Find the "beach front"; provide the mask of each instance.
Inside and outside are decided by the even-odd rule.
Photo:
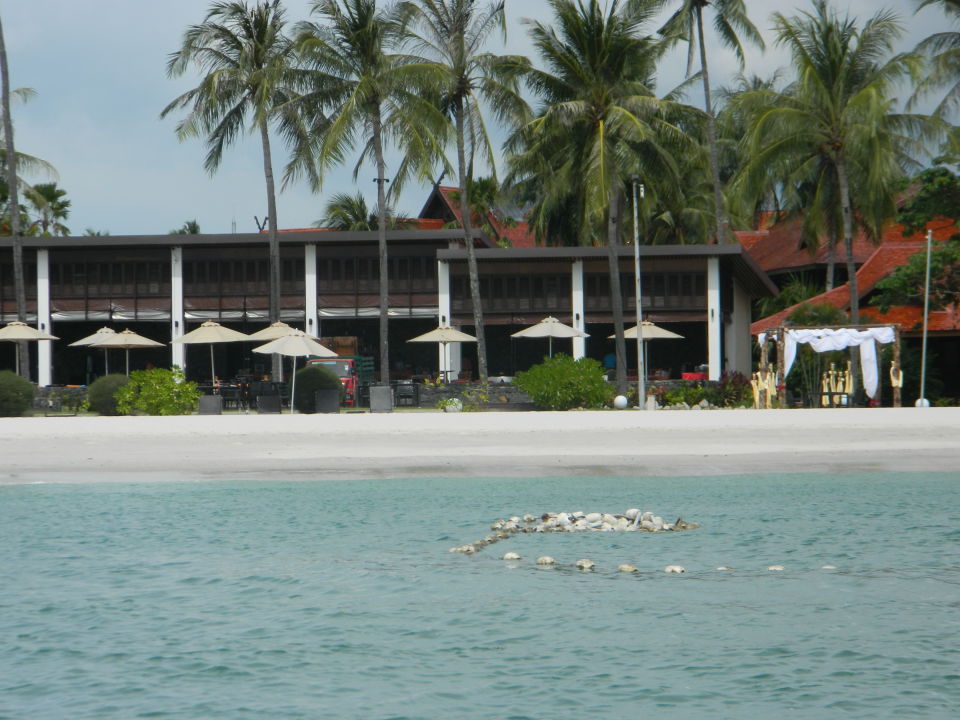
[[[584,475],[681,476],[781,472],[828,473],[903,471],[953,471],[960,467],[960,408],[905,409],[656,411],[492,412],[451,414],[435,412],[396,412],[391,414],[190,416],[182,417],[45,417],[0,419],[3,461],[0,483],[129,481],[159,479],[241,479],[246,474],[274,471],[284,479],[367,479],[397,477],[515,477]]]

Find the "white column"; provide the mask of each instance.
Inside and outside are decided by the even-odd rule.
[[[718,257],[709,257],[707,261],[707,331],[708,353],[708,380],[719,380],[722,370],[722,315],[720,301],[720,269]]]
[[[182,247],[171,247],[171,340],[178,338],[185,334],[183,267],[183,252]],[[186,371],[186,346],[182,344],[172,344],[171,349],[171,363]]]
[[[737,371],[749,377],[752,371],[750,323],[751,314],[750,299],[748,295],[734,279],[733,284],[733,310],[731,321],[725,328],[725,343],[726,355],[723,366],[727,371]]]
[[[36,290],[36,316],[37,328],[42,331],[52,333],[50,302],[49,250],[45,249],[38,249],[36,253],[36,271],[37,275]],[[52,384],[52,341],[38,341],[38,367],[37,377],[39,386],[47,386]]]
[[[584,296],[584,268],[582,260],[574,260],[571,266],[571,293],[572,327],[585,333]],[[586,338],[573,338],[572,343],[572,355],[575,360],[585,357],[586,353]]]
[[[450,277],[449,263],[443,261],[438,261],[438,325],[449,325],[451,316]],[[451,371],[449,346],[438,344],[439,371],[443,374]]]
[[[305,244],[304,250],[305,268],[305,325],[304,330],[307,334],[320,337],[320,326],[317,303],[318,292],[316,244]]]

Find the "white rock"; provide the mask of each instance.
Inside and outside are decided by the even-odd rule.
[[[523,517],[523,521],[526,523],[531,523],[535,522],[536,518],[533,515],[529,514],[525,514]]]
[[[613,515],[609,513],[604,513],[601,517],[603,522],[609,525],[615,525],[618,519]]]
[[[602,520],[602,513],[592,512],[585,515],[585,520],[589,523],[593,523],[598,522]]]
[[[641,521],[652,521],[654,516],[652,512],[648,511],[642,513],[640,517]]]
[[[643,520],[640,524],[641,529],[649,531],[653,531],[657,529],[654,523],[648,520]]]
[[[652,520],[654,525],[657,530],[662,530],[664,526],[664,522],[662,518],[663,517],[655,516]]]
[[[522,560],[521,556],[515,552],[508,552],[503,555],[502,560]]]
[[[640,513],[640,509],[632,508],[625,511],[624,516],[625,517],[630,520],[634,520]]]
[[[828,570],[836,570],[837,566],[829,564],[827,565],[823,565],[821,569]]]
[[[578,569],[583,570],[591,570],[595,567],[595,563],[591,560],[587,559],[579,559],[575,564]]]
[[[784,570],[784,566],[780,565],[772,565],[767,568],[767,570],[772,571],[782,571]]]
[[[542,556],[536,559],[536,565],[554,565],[556,561],[553,557],[549,556]]]
[[[716,570],[721,571],[731,571],[732,569],[733,568],[727,566],[721,565],[716,568]]]
[[[664,568],[664,572],[668,574],[678,574],[685,573],[685,567],[678,565],[669,565]]]
[[[618,567],[618,571],[622,572],[631,573],[638,573],[638,568],[631,564],[622,564]]]

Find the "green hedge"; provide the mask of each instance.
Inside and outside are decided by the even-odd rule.
[[[599,362],[590,358],[575,360],[565,354],[559,354],[515,376],[514,385],[527,394],[539,408],[553,410],[565,410],[582,407],[602,407],[611,403],[615,393],[613,386],[606,381],[604,369]]]
[[[104,416],[112,416],[121,414],[117,407],[116,393],[122,387],[129,383],[130,378],[123,374],[111,374],[100,377],[89,386],[87,394],[87,404],[92,411]]]
[[[32,403],[34,395],[34,387],[31,382],[10,371],[0,371],[0,416],[9,417],[19,416],[29,409]]]

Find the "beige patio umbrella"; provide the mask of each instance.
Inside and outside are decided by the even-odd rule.
[[[108,327],[102,327],[94,333],[69,344],[69,347],[87,347],[96,344],[98,341],[115,335],[116,331]],[[108,349],[103,347],[104,352],[105,368],[105,374],[109,374]]]
[[[660,327],[649,321],[645,321],[641,323],[642,331],[641,339],[644,345],[644,368],[647,369],[646,360],[647,356],[646,345],[647,341],[658,339],[684,339],[684,336],[678,334]],[[638,327],[636,325],[624,331],[624,335],[625,339],[637,339]],[[614,339],[616,334],[608,336],[608,339]],[[646,377],[647,372],[643,373]]]
[[[278,339],[290,334],[294,331],[302,332],[281,321],[279,321],[248,335],[249,340],[268,341]],[[309,335],[306,336],[319,342],[319,338]]]
[[[24,341],[57,340],[59,338],[43,331],[39,330],[19,321],[14,321],[0,329],[0,341],[18,342]],[[15,362],[16,372],[19,376],[19,351],[15,353],[16,360]]]
[[[520,338],[548,338],[549,357],[552,357],[552,342],[553,338],[584,338],[589,337],[589,334],[572,327],[561,322],[556,318],[551,316],[546,318],[535,324],[517,332],[512,334],[511,337]]]
[[[477,342],[475,337],[452,328],[448,325],[441,325],[436,328],[428,332],[406,341],[408,342],[431,343],[439,343],[444,354],[444,365],[449,365],[447,353],[449,343],[468,342]]]
[[[213,344],[221,343],[247,341],[251,338],[247,335],[223,326],[216,322],[207,320],[197,328],[171,341],[171,344],[210,344],[211,383],[216,376],[214,369],[214,355]]]
[[[293,357],[293,371],[291,384],[290,405],[290,412],[293,413],[295,392],[296,374],[296,358],[313,356],[324,357],[337,357],[336,353],[322,345],[304,332],[298,329],[290,328],[290,332],[263,345],[253,348],[253,352],[265,354],[278,354]]]
[[[126,352],[126,375],[129,376],[129,350],[154,347],[163,347],[164,344],[142,336],[129,329],[126,329],[119,333],[114,332],[104,333],[102,337],[94,342],[88,343],[89,347],[108,349],[124,349]]]

